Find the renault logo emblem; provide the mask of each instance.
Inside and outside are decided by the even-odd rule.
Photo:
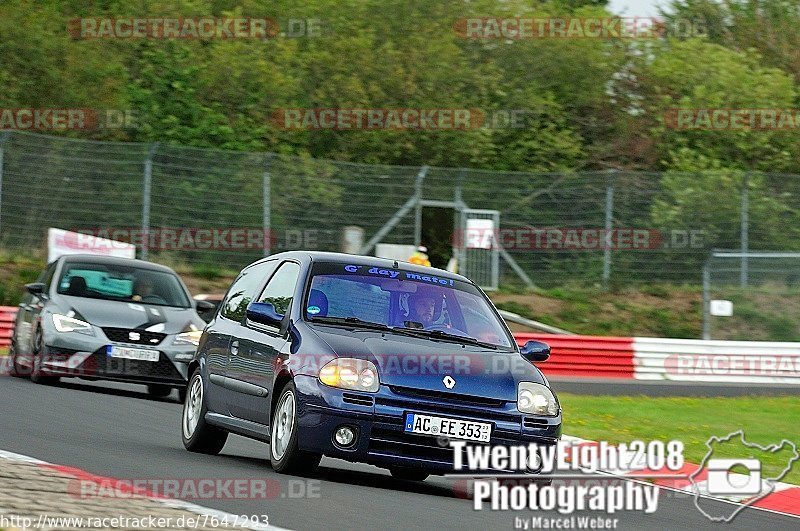
[[[128,336],[130,341],[139,341],[141,338],[140,333],[136,332],[129,332]]]
[[[453,389],[456,384],[456,381],[450,376],[448,375],[444,377],[442,381],[446,388],[449,389]]]

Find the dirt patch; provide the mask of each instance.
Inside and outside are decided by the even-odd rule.
[[[534,294],[530,295],[510,294],[503,294],[491,296],[492,301],[496,304],[509,302],[526,306],[534,314],[548,315],[549,314],[556,314],[564,308],[566,302],[556,299],[542,296]]]

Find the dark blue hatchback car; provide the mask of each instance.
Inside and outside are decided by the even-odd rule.
[[[531,363],[548,359],[548,345],[531,341],[520,349],[486,295],[466,278],[442,270],[382,259],[332,253],[296,251],[278,254],[252,264],[239,274],[201,338],[197,352],[189,367],[190,379],[182,416],[182,439],[187,450],[212,454],[220,453],[230,432],[270,443],[270,458],[277,472],[300,473],[315,469],[322,455],[386,467],[398,478],[422,480],[430,474],[452,473],[453,451],[447,442],[452,439],[503,446],[531,443],[555,444],[561,433],[561,408],[544,375]]]

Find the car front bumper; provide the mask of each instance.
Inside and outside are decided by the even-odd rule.
[[[72,377],[99,380],[110,380],[134,383],[146,383],[180,386],[186,385],[188,378],[188,364],[197,348],[192,345],[173,345],[173,336],[167,336],[158,345],[152,346],[130,343],[112,342],[101,333],[92,336],[76,333],[51,333],[44,336],[45,349],[42,364],[44,372],[51,376]],[[133,348],[159,350],[159,361],[150,361],[113,358],[106,353],[109,344]]]
[[[446,439],[404,432],[405,414],[413,412],[443,417],[492,423],[493,427],[490,445],[510,446],[536,443],[542,445],[556,444],[561,434],[561,417],[532,417],[519,413],[514,402],[494,401],[454,395],[446,398],[432,398],[413,389],[382,386],[377,393],[364,393],[327,387],[314,377],[298,375],[294,380],[298,395],[298,438],[300,449],[350,461],[370,463],[382,467],[409,467],[426,469],[432,473],[453,473],[453,451]],[[334,431],[344,424],[356,430],[356,442],[349,448],[341,448],[333,440]]]

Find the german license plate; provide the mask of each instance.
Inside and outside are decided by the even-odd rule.
[[[406,413],[404,432],[434,436],[438,436],[482,442],[489,442],[491,435],[491,423],[485,423],[438,417],[412,413]]]
[[[160,353],[156,350],[133,348],[114,345],[107,345],[107,355],[114,358],[118,358],[136,360],[154,362],[159,361]]]

